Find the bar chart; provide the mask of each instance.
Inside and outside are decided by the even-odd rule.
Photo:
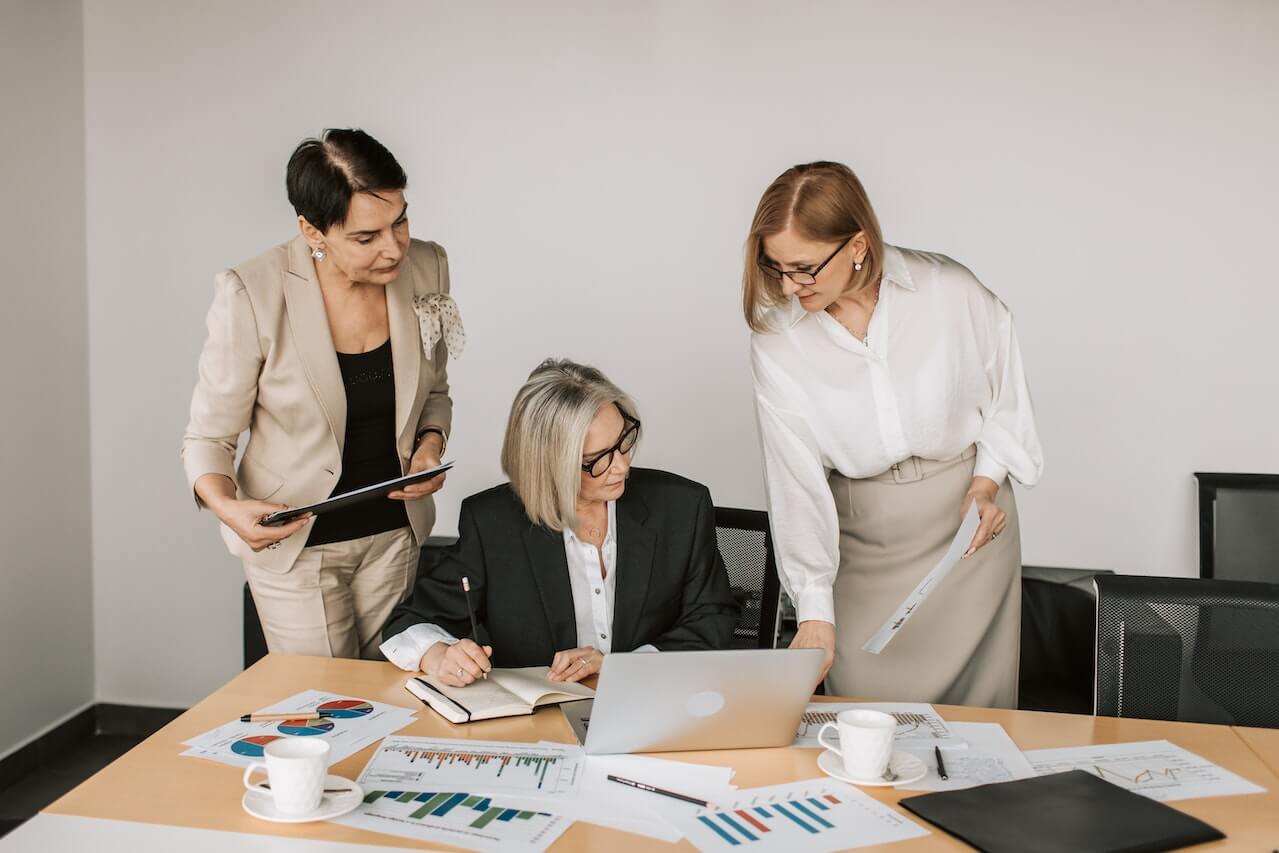
[[[580,779],[582,756],[579,748],[565,745],[445,740],[411,737],[391,737],[384,741],[366,770],[362,783],[367,788],[386,791],[459,790],[476,791],[497,795],[505,793],[541,797],[570,796],[576,792]]]
[[[681,828],[699,850],[738,850],[765,853],[801,850],[817,853],[892,842],[925,835],[927,830],[851,786],[831,780],[815,780],[739,791],[735,801],[715,809],[678,809],[663,807],[660,813]]]
[[[366,795],[364,803],[385,808],[387,804],[378,802],[382,799],[413,808],[406,816],[418,821],[428,817],[445,817],[456,808],[473,811],[477,816],[466,815],[467,826],[476,829],[482,829],[494,821],[507,822],[514,820],[526,821],[536,818],[551,818],[551,814],[547,812],[525,810],[494,805],[491,797],[455,792],[421,792],[373,791]]]

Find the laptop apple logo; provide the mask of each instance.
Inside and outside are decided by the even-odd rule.
[[[686,709],[689,714],[696,717],[708,717],[720,711],[725,706],[725,698],[717,691],[703,691],[691,696],[686,703]]]

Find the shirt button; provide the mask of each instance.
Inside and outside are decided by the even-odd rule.
[[[594,593],[598,595],[601,593],[601,589],[599,588],[595,588],[594,591]]]
[[[600,637],[603,641],[607,639],[607,634],[602,633],[601,632]]]

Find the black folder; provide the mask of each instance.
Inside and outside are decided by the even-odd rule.
[[[994,853],[1159,853],[1226,837],[1217,829],[1173,808],[1113,784],[1080,769],[1066,772],[902,799],[899,805],[982,851]]]

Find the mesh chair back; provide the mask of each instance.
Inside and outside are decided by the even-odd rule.
[[[1273,727],[1279,726],[1279,584],[1185,578],[1099,576],[1095,579],[1098,595],[1095,711],[1101,715]]]
[[[731,643],[733,648],[773,648],[778,634],[778,604],[780,589],[767,513],[762,511],[715,507],[717,544],[724,560],[733,593],[741,609],[741,616]]]

